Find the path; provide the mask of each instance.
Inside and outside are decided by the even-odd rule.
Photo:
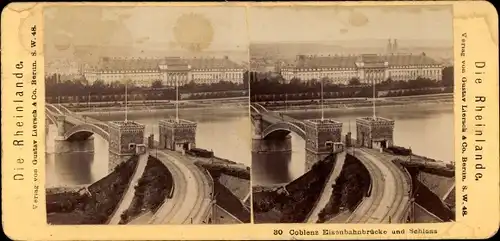
[[[336,160],[334,168],[330,175],[328,180],[324,187],[319,200],[313,209],[306,223],[317,223],[319,216],[320,211],[323,210],[328,203],[332,194],[335,183],[342,170],[345,161],[346,155],[346,151],[336,154]]]
[[[114,212],[111,219],[110,218],[109,224],[116,225],[120,222],[122,213],[129,208],[135,195],[135,187],[137,183],[143,174],[148,161],[149,151],[144,154],[140,155],[136,169],[132,177],[128,187],[117,208]]]
[[[173,197],[164,203],[153,217],[150,223],[161,224],[181,224],[200,223],[203,221],[211,207],[211,189],[209,184],[201,170],[196,167],[189,158],[179,153],[163,150],[158,150],[158,157],[171,171],[173,175],[175,186]]]
[[[409,187],[404,175],[406,174],[397,168],[398,167],[382,154],[375,150],[365,148],[355,149],[355,155],[367,168],[372,178],[372,188],[370,197],[365,198],[358,208],[354,211],[353,215],[349,218],[348,222],[357,223],[399,223],[404,215],[405,208],[408,203],[407,191]]]

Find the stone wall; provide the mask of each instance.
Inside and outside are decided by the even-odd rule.
[[[121,131],[120,142],[120,153],[132,154],[134,153],[134,149],[130,149],[129,145],[130,143],[143,144],[144,142],[144,128],[138,129],[140,128],[136,128],[132,129],[126,129]]]
[[[365,147],[372,148],[374,141],[386,141],[387,147],[393,146],[393,139],[394,121],[386,118],[378,117],[374,120],[373,117],[365,117],[363,118],[359,118],[356,120],[357,140],[357,144]]]
[[[311,150],[306,150],[305,156],[306,160],[305,165],[306,165],[306,169],[304,170],[308,171],[311,170],[312,166],[319,161],[323,160],[331,154],[329,153],[321,153],[319,154],[315,152],[309,151]]]
[[[120,137],[120,132],[118,128],[109,128],[110,137],[109,146],[109,152],[112,153],[118,153],[120,152],[119,141],[120,143],[119,135]]]
[[[358,145],[370,148],[372,147],[371,138],[371,133],[370,128],[368,125],[358,124],[356,126],[356,131],[357,135],[356,137],[357,143]]]
[[[129,121],[127,122],[109,122],[110,140],[110,144],[109,148],[110,152],[120,155],[130,155],[134,154],[135,150],[130,148],[129,144],[133,143],[138,144],[144,144],[144,135],[145,125],[135,122]]]
[[[304,121],[305,126],[306,138],[305,142],[306,156],[306,170],[310,170],[311,166],[318,161],[323,159],[327,156],[332,153],[334,147],[326,145],[328,141],[329,142],[341,142],[342,136],[342,123],[329,119],[321,120],[318,119],[314,120],[308,120]]]
[[[342,123],[328,119],[323,120],[308,120],[304,121],[305,125],[306,139],[306,149],[320,153],[323,152],[330,152],[331,150],[326,144],[327,141],[337,142],[341,142]]]
[[[115,153],[111,152],[109,152],[108,172],[109,173],[113,172],[116,166],[118,166],[120,163],[125,162],[131,158],[131,155],[119,155]]]
[[[159,130],[160,148],[166,148],[170,150],[175,150],[176,143],[189,143],[191,148],[194,148],[196,145],[196,132],[197,124],[193,122],[185,120],[179,120],[179,123],[175,120],[161,120]]]

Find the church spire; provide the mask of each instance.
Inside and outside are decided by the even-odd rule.
[[[398,51],[398,46],[397,39],[394,39],[393,46],[392,47],[392,51],[393,53],[397,53]]]
[[[392,46],[393,48],[391,41],[391,39],[388,39],[387,48],[386,46],[387,49],[386,50],[388,54],[391,54],[392,52]]]

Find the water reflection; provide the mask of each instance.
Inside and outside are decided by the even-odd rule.
[[[86,184],[93,182],[92,177],[91,167],[93,164],[93,157],[94,153],[90,152],[80,152],[78,153],[49,154],[48,153],[49,158],[52,162],[53,168],[51,168],[53,172],[57,174],[53,181],[56,183],[64,183],[73,185]]]
[[[292,158],[292,152],[282,152],[278,153],[273,153],[269,154],[259,153],[252,153],[252,159],[254,167],[252,170],[252,175],[253,185],[286,183],[291,179],[292,175],[291,170],[294,170],[290,166]]]

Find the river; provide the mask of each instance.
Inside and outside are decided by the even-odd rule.
[[[179,117],[198,122],[196,145],[201,148],[213,150],[216,156],[239,162],[252,167],[252,181],[254,185],[262,185],[288,182],[302,175],[305,170],[305,159],[304,140],[292,133],[292,152],[267,155],[251,154],[251,126],[247,107],[218,109],[214,108],[200,109],[179,109]],[[453,160],[454,153],[453,146],[453,105],[441,104],[420,107],[413,105],[402,107],[377,107],[377,115],[395,120],[394,139],[395,144],[400,146],[411,147],[414,153],[432,158],[449,162]],[[53,186],[87,184],[91,183],[107,175],[108,161],[108,143],[97,135],[94,136],[95,151],[91,153],[76,153],[54,154],[53,141],[57,132],[56,127],[51,125],[47,135],[46,169],[47,173],[46,183],[48,187]],[[328,110],[324,112],[325,118],[331,118],[343,122],[343,134],[349,132],[349,122],[352,136],[356,136],[355,117],[372,115],[371,108],[344,110]],[[157,112],[128,113],[128,119],[137,121],[146,125],[146,136],[153,132],[158,141],[158,120],[169,118],[175,118],[175,110],[162,110]],[[321,118],[321,112],[314,110],[307,111],[290,111],[286,114],[298,119]],[[96,114],[91,116],[104,121],[117,120],[124,120],[124,113],[109,112],[105,114]]]
[[[449,162],[454,159],[454,139],[453,104],[431,104],[433,105],[418,106],[416,105],[377,107],[377,115],[395,120],[394,135],[394,143],[399,146],[410,147],[415,154],[421,155],[438,160]],[[305,144],[304,140],[296,134],[291,133],[292,139],[292,153],[256,154],[252,154],[252,181],[253,185],[267,185],[272,184],[285,183],[295,179],[303,174],[305,170],[305,152],[304,148]],[[343,133],[344,135],[351,129],[352,137],[356,138],[356,130],[355,119],[358,117],[374,115],[371,108],[362,108],[358,109],[334,110],[324,110],[324,117],[334,119],[343,123]],[[291,111],[285,114],[301,120],[308,119],[321,118],[321,112],[316,110],[310,110],[308,111]]]
[[[214,151],[216,156],[224,158],[250,166],[251,162],[251,125],[248,112],[248,107],[228,108],[179,109],[179,118],[198,122],[197,128],[196,143],[197,147]],[[76,153],[54,154],[54,139],[57,134],[57,128],[51,124],[46,137],[47,144],[46,159],[46,170],[47,176],[46,187],[61,186],[68,186],[92,183],[107,175],[108,167],[108,142],[97,135],[93,135],[95,149],[93,153],[83,152]],[[175,118],[175,110],[161,110],[156,112],[132,112],[128,114],[127,118],[146,125],[145,134],[146,138],[151,133],[155,133],[155,139],[158,140],[158,124],[161,119]],[[124,120],[124,114],[117,112],[109,112],[105,114],[94,114],[90,116],[103,121]]]

